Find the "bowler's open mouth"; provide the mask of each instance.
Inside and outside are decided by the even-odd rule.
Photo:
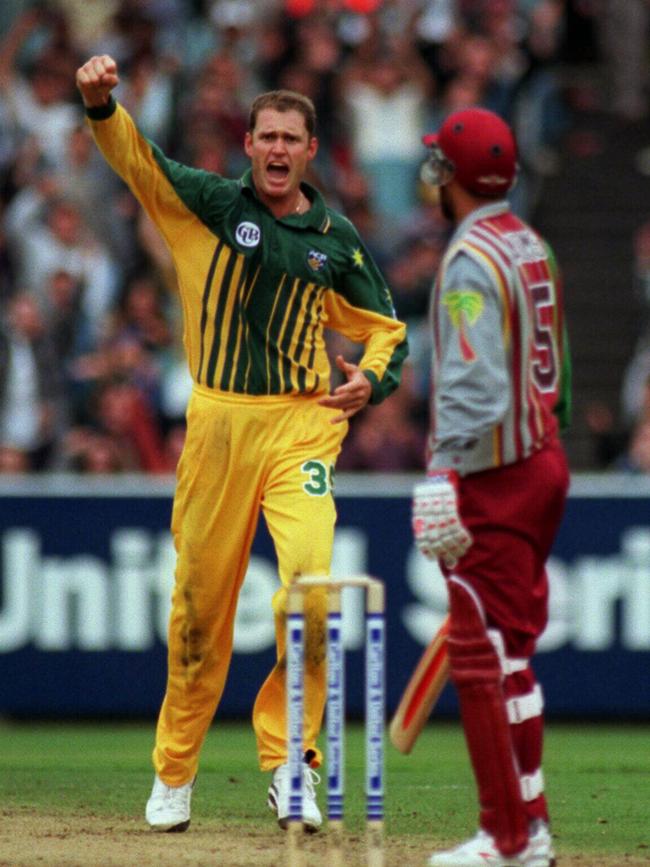
[[[274,162],[267,165],[267,173],[272,177],[279,180],[284,179],[288,176],[289,172],[289,167],[284,164]]]

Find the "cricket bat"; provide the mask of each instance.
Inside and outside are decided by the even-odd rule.
[[[449,629],[449,616],[447,616],[442,625],[423,653],[415,668],[407,685],[389,727],[389,736],[392,743],[399,751],[406,754],[410,753],[436,702],[448,679],[449,673],[449,663],[446,642]]]

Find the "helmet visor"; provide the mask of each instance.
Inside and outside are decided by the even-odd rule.
[[[427,159],[422,165],[420,172],[420,177],[423,183],[434,186],[443,186],[451,181],[455,173],[455,165],[446,157],[437,143],[432,143],[429,147],[429,154]]]

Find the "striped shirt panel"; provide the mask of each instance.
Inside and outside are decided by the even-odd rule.
[[[324,372],[317,369],[316,355],[325,351],[319,324],[320,308],[319,300],[325,289],[283,274],[274,288],[268,316],[262,321],[259,316],[249,316],[249,311],[256,302],[254,290],[260,269],[247,268],[244,257],[220,242],[215,249],[213,264],[208,271],[202,305],[199,342],[200,347],[198,367],[194,373],[198,383],[217,390],[251,394],[276,394],[317,390]]]
[[[548,435],[549,411],[553,430],[556,425],[551,413],[558,399],[562,346],[562,331],[561,308],[558,302],[556,283],[550,268],[545,246],[536,234],[513,215],[509,214],[500,219],[487,222],[485,227],[477,226],[477,232],[485,231],[488,242],[492,241],[503,257],[503,261],[510,264],[513,288],[522,328],[522,350],[528,350],[530,355],[523,357],[513,372],[520,374],[522,388],[526,389],[528,413],[522,412],[521,423],[527,425],[532,442],[537,442]],[[513,235],[515,245],[525,238],[529,253],[516,249],[513,256]],[[525,254],[533,257],[528,261],[520,261]]]
[[[498,267],[505,276],[509,301],[512,308],[513,336],[509,354],[510,409],[503,421],[504,431],[504,462],[510,463],[530,453],[532,445],[536,438],[529,424],[534,398],[527,373],[529,358],[531,310],[524,288],[518,277],[518,272],[511,267],[511,253],[496,233],[490,231],[490,226],[476,227],[473,240]]]

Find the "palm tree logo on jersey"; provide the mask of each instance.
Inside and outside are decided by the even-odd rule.
[[[463,359],[467,364],[476,360],[476,354],[468,338],[466,331],[467,326],[473,326],[482,314],[484,307],[484,298],[479,292],[470,290],[448,292],[441,301],[448,310],[449,317],[454,328],[458,330],[460,351]]]

